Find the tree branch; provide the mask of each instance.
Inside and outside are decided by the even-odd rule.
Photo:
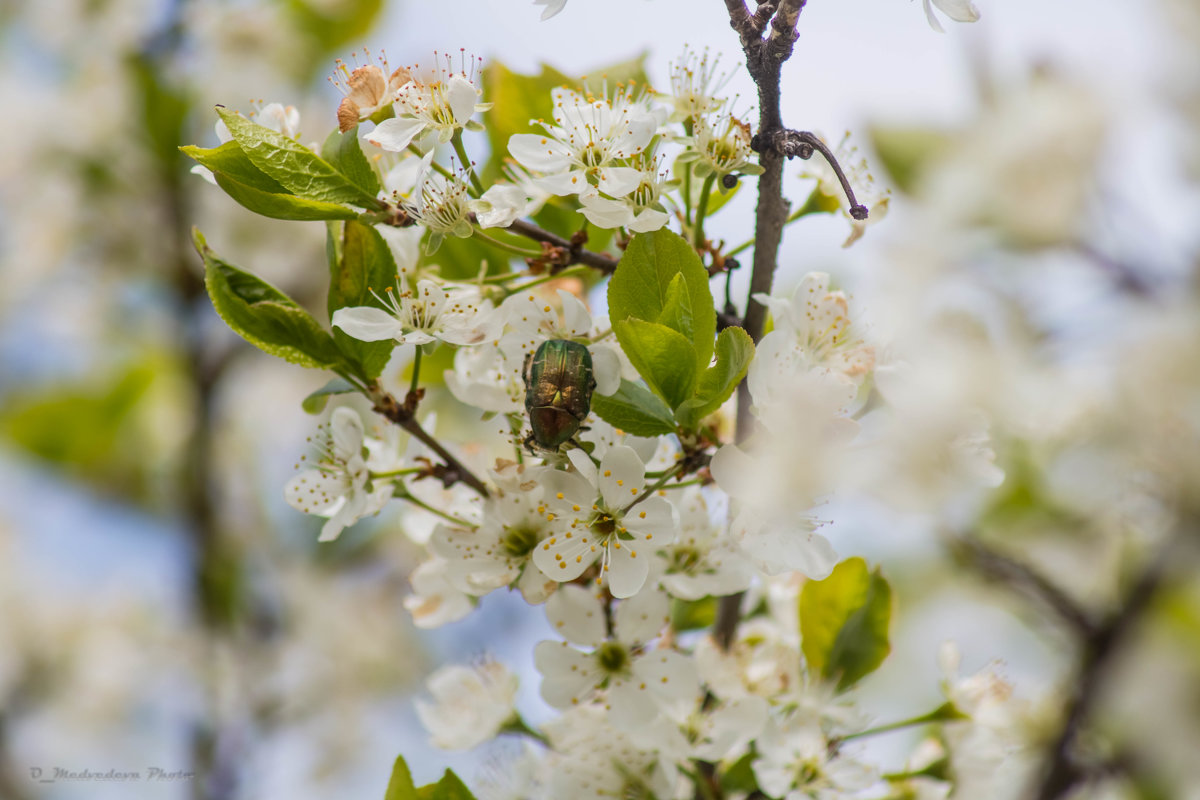
[[[562,251],[567,258],[565,263],[559,262],[562,268],[578,263],[595,268],[606,274],[611,274],[616,268],[618,260],[612,256],[583,249],[582,244],[586,241],[586,237],[579,239],[575,237],[569,240],[545,230],[533,223],[519,218],[506,229],[511,232],[551,246]]]
[[[437,474],[446,486],[461,481],[477,491],[483,497],[488,497],[489,493],[481,480],[447,450],[416,421],[415,412],[422,391],[410,392],[403,404],[397,401],[394,396],[382,389],[376,381],[368,385],[368,395],[373,404],[374,410],[412,435],[428,447],[445,462],[445,467]]]
[[[780,105],[780,84],[782,63],[791,55],[796,23],[805,0],[781,0],[771,22],[771,37],[765,42],[759,37],[763,28],[758,17],[746,21],[745,7],[741,0],[725,0],[732,26],[741,36],[748,70],[757,87],[759,106],[758,141],[767,141],[783,128]],[[778,252],[790,205],[783,195],[782,186],[784,155],[774,148],[764,147],[759,150],[759,162],[764,171],[759,177],[752,273],[743,327],[756,343],[762,338],[767,309],[753,298],[756,293],[770,294],[778,260]],[[740,617],[741,594],[722,597],[712,635],[720,646],[727,649],[733,640]],[[744,380],[738,388],[737,439],[743,442],[753,428],[748,385]],[[754,38],[747,40],[744,30],[754,30]]]
[[[1181,526],[1172,536],[1144,569],[1120,606],[1084,641],[1078,676],[1073,683],[1075,690],[1060,732],[1053,744],[1040,783],[1032,796],[1039,800],[1056,800],[1067,795],[1085,775],[1074,754],[1076,740],[1100,694],[1100,689],[1120,646],[1145,613],[1158,591],[1169,569],[1176,565],[1177,553],[1186,536]]]
[[[947,547],[953,557],[974,569],[985,578],[1005,585],[1023,594],[1051,611],[1079,637],[1085,639],[1094,635],[1097,626],[1088,613],[1045,577],[1022,562],[993,550],[974,538],[964,536],[951,538],[947,543]]]

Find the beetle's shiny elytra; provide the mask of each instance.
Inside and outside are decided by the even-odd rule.
[[[589,413],[592,391],[596,385],[590,353],[584,345],[566,340],[549,340],[540,345],[536,352],[526,360],[524,377],[526,388],[525,403],[533,433],[526,441],[546,450],[555,450],[575,434]]]

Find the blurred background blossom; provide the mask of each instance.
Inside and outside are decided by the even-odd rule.
[[[524,677],[516,703],[529,720],[544,719],[530,655],[546,624],[516,597],[490,596],[477,615],[419,635],[403,602],[430,520],[385,514],[318,548],[319,523],[284,504],[282,491],[314,425],[297,401],[323,381],[243,346],[212,314],[189,233],[195,224],[226,254],[312,307],[321,306],[325,273],[322,226],[277,223],[249,214],[190,171],[178,144],[216,144],[214,103],[249,111],[275,101],[299,109],[301,142],[323,140],[342,96],[324,79],[364,46],[400,65],[457,47],[529,72],[543,59],[572,76],[648,50],[647,71],[661,87],[684,44],[739,55],[720,4],[681,15],[679,0],[575,0],[546,24],[525,0],[461,4],[472,12],[399,0],[9,0],[0,6],[0,96],[14,118],[0,129],[0,700],[0,797],[381,797],[393,756],[402,751],[424,781],[451,765],[470,773],[496,754],[432,752],[411,704],[423,678],[440,664],[491,654]],[[1022,703],[1025,738],[1003,772],[987,761],[961,765],[960,798],[1017,797],[1079,683],[1070,608],[1097,626],[1126,609],[1147,565],[1159,564],[1159,585],[1110,664],[1091,710],[1119,775],[1085,785],[1084,797],[1200,797],[1200,604],[1194,539],[1200,512],[1200,191],[1200,2],[980,2],[981,22],[930,32],[919,4],[892,0],[808,4],[795,57],[784,70],[784,119],[801,129],[852,130],[881,190],[892,190],[887,217],[844,251],[849,222],[836,213],[808,216],[787,230],[777,287],[781,297],[814,269],[851,294],[854,323],[874,349],[886,408],[866,407],[858,448],[841,478],[855,491],[817,509],[839,551],[884,562],[900,602],[893,657],[862,687],[863,704],[902,718],[912,697],[937,699],[939,643],[957,639],[966,676],[998,656]],[[197,779],[169,784],[37,784],[29,769],[147,769],[194,771]],[[1066,605],[1049,609],[1003,570],[1012,559],[1058,586]],[[714,238],[747,239],[753,192],[746,191],[711,225]],[[442,390],[437,425],[462,431],[475,421]],[[813,186],[793,162],[784,192],[799,205]],[[748,99],[754,90],[739,72],[730,85]]]

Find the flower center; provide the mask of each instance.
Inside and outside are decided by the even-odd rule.
[[[610,641],[603,644],[595,651],[596,661],[605,672],[611,674],[618,674],[626,671],[630,664],[629,653],[625,647],[619,643]]]
[[[506,528],[505,533],[501,540],[501,545],[509,556],[516,558],[523,558],[529,555],[540,540],[540,532],[527,527],[519,527],[515,528]]]
[[[673,549],[671,553],[671,571],[690,574],[701,561],[701,552],[695,548],[688,546],[681,546]]]

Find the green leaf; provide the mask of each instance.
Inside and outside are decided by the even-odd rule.
[[[466,786],[451,769],[447,769],[436,785],[431,796],[432,800],[475,800],[474,796]]]
[[[730,327],[723,330],[716,340],[716,363],[701,374],[694,395],[682,404],[676,411],[676,419],[684,428],[695,428],[704,417],[716,411],[732,394],[745,375],[754,355],[755,350],[752,338],[741,327]]]
[[[387,788],[385,795],[385,800],[418,800],[418,795],[409,770],[403,756],[397,756]]]
[[[309,394],[302,402],[302,407],[305,412],[311,414],[318,414],[324,410],[330,396],[340,394],[350,393],[357,390],[354,386],[342,378],[333,378],[320,388]]]
[[[379,205],[374,195],[363,190],[321,157],[289,137],[253,122],[240,114],[218,106],[217,112],[251,162],[259,169],[295,194],[308,199],[332,203],[349,203],[366,208],[375,208]]]
[[[948,150],[951,138],[946,132],[928,128],[904,127],[875,127],[870,132],[871,142],[879,160],[894,185],[904,193],[913,193],[933,163]]]
[[[750,794],[759,789],[752,765],[754,760],[759,756],[753,750],[744,755],[732,765],[721,773],[720,782],[721,787],[726,796],[736,793]]]
[[[133,362],[118,365],[83,379],[39,385],[15,384],[5,387],[4,399],[0,406],[0,434],[7,447],[17,448],[75,479],[84,482],[106,494],[154,507],[164,500],[161,490],[162,464],[177,455],[160,434],[161,418],[186,401],[180,367],[167,353],[151,352]]]
[[[672,601],[671,624],[673,629],[678,632],[710,628],[715,623],[719,602],[717,598],[711,596],[707,596],[698,600],[692,601],[676,599]]]
[[[283,194],[287,193],[287,189],[253,164],[237,141],[228,141],[215,148],[200,148],[193,145],[179,147],[181,152],[215,173],[222,173],[233,180],[264,192]]]
[[[362,151],[358,135],[358,125],[343,133],[334,128],[322,146],[322,157],[357,186],[374,197],[378,195],[382,187],[377,173]]]
[[[356,221],[349,221],[344,224],[341,248],[341,259],[331,264],[331,276],[328,299],[328,310],[331,317],[336,310],[345,307],[370,306],[380,308],[385,307],[375,293],[381,294],[396,284],[397,268],[391,252],[383,238],[373,227]],[[364,378],[376,379],[386,365],[395,346],[392,341],[366,342],[355,339],[335,328],[334,338],[339,348],[360,363]]]
[[[249,210],[269,218],[304,221],[323,220],[354,219],[358,217],[358,212],[345,206],[302,198],[289,194],[268,193],[233,180],[223,173],[214,171],[214,177],[219,187],[238,203]]]
[[[635,235],[627,247],[609,284],[608,299],[610,318],[615,324],[631,318],[651,322],[659,320],[667,306],[673,281],[681,275],[692,313],[692,335],[687,337],[693,353],[694,372],[707,369],[713,355],[716,321],[714,305],[708,282],[708,275],[696,253],[686,241],[671,231],[663,229],[652,233]]]
[[[625,353],[651,390],[664,399],[671,408],[676,408],[691,395],[695,385],[697,369],[693,357],[693,342],[682,334],[664,325],[635,318],[631,318],[624,321],[614,323],[613,328]]]
[[[663,308],[658,318],[657,322],[673,329],[690,339],[693,334],[693,320],[691,304],[682,274],[677,273],[668,285]]]
[[[879,667],[890,651],[888,632],[891,610],[891,592],[889,584],[878,572],[870,573],[865,561],[860,558],[850,558],[838,564],[826,580],[805,582],[799,601],[802,648],[810,669],[827,680],[836,681],[838,691],[844,691]]]
[[[622,379],[620,387],[613,395],[592,394],[591,408],[599,417],[622,431],[633,435],[647,437],[672,433],[676,430],[671,410],[661,399],[640,384]]]
[[[231,329],[263,351],[303,366],[317,368],[335,368],[343,363],[332,338],[308,312],[270,284],[225,262],[209,249],[198,229],[193,229],[193,241],[205,264],[205,284],[216,311]]]

